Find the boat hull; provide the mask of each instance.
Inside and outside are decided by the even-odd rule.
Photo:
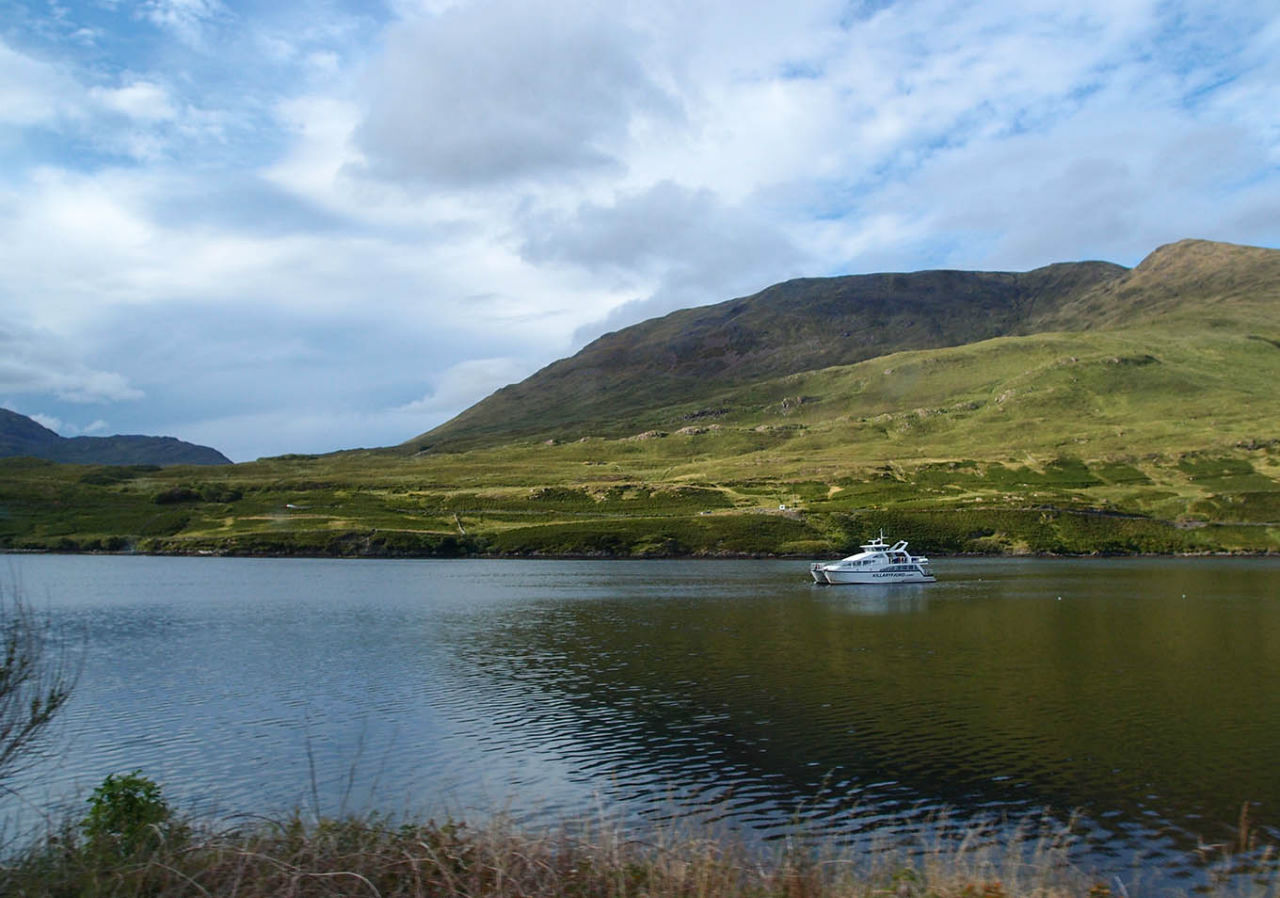
[[[844,571],[824,569],[813,573],[816,581],[819,573],[824,578],[820,582],[831,585],[880,585],[900,583],[921,583],[936,582],[934,575],[917,572],[875,571]]]

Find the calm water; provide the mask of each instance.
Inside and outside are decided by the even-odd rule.
[[[530,823],[603,810],[640,823],[681,815],[721,821],[768,840],[794,826],[851,837],[910,827],[943,807],[956,816],[1079,812],[1094,865],[1190,870],[1196,844],[1233,838],[1243,803],[1262,837],[1280,843],[1280,563],[1275,560],[938,560],[938,584],[866,588],[812,586],[799,562],[336,561],[10,556],[12,575],[30,601],[82,636],[83,674],[46,759],[24,775],[0,809],[11,817],[83,797],[108,773],[142,768],[184,807],[215,814],[306,809],[476,816],[503,809]]]

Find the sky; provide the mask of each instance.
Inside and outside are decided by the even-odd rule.
[[[1280,247],[1280,6],[1273,1],[1085,0],[854,0],[610,0],[134,0],[0,2],[0,403],[66,435],[163,434],[218,448],[233,459],[399,444],[607,332],[669,311],[743,296],[790,277],[931,269],[1024,270],[1059,261],[1102,259],[1133,266],[1158,245],[1189,237]]]

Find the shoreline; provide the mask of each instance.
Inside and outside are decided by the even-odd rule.
[[[569,553],[557,554],[535,553],[479,553],[444,556],[425,553],[352,554],[312,552],[249,552],[200,550],[190,551],[74,550],[51,548],[18,548],[0,547],[0,555],[38,555],[140,557],[238,558],[374,561],[393,560],[427,560],[450,561],[486,560],[535,561],[676,561],[722,562],[739,561],[808,561],[831,560],[839,556],[827,555],[772,553],[709,553],[624,555],[599,553]],[[1204,551],[1179,553],[1107,552],[1081,553],[1019,552],[991,552],[929,553],[930,559],[1117,560],[1130,559],[1261,559],[1280,558],[1280,551],[1247,552],[1241,551]]]
[[[1234,838],[1185,858],[1186,868],[1159,862],[1118,870],[1097,860],[1074,825],[1030,812],[1021,822],[982,817],[955,827],[945,812],[912,835],[879,835],[858,843],[832,834],[799,832],[778,843],[762,842],[734,829],[690,821],[669,821],[651,832],[633,829],[610,817],[567,817],[555,824],[524,826],[499,813],[479,823],[447,816],[442,821],[365,815],[321,816],[298,811],[229,825],[187,816],[170,807],[156,783],[136,772],[125,783],[156,787],[153,792],[94,799],[113,813],[110,826],[68,819],[18,845],[11,843],[0,861],[0,891],[37,896],[108,894],[188,895],[193,884],[204,896],[323,896],[365,894],[411,898],[538,898],[581,894],[609,898],[736,898],[1094,898],[1272,896],[1280,882],[1274,851],[1243,823]]]

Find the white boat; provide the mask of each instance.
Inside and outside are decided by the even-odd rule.
[[[928,559],[922,556],[913,556],[907,550],[908,541],[898,541],[892,545],[886,544],[882,530],[878,537],[861,546],[860,552],[835,562],[815,562],[811,564],[810,571],[816,583],[827,585],[910,583],[936,582],[936,578],[930,571]]]

